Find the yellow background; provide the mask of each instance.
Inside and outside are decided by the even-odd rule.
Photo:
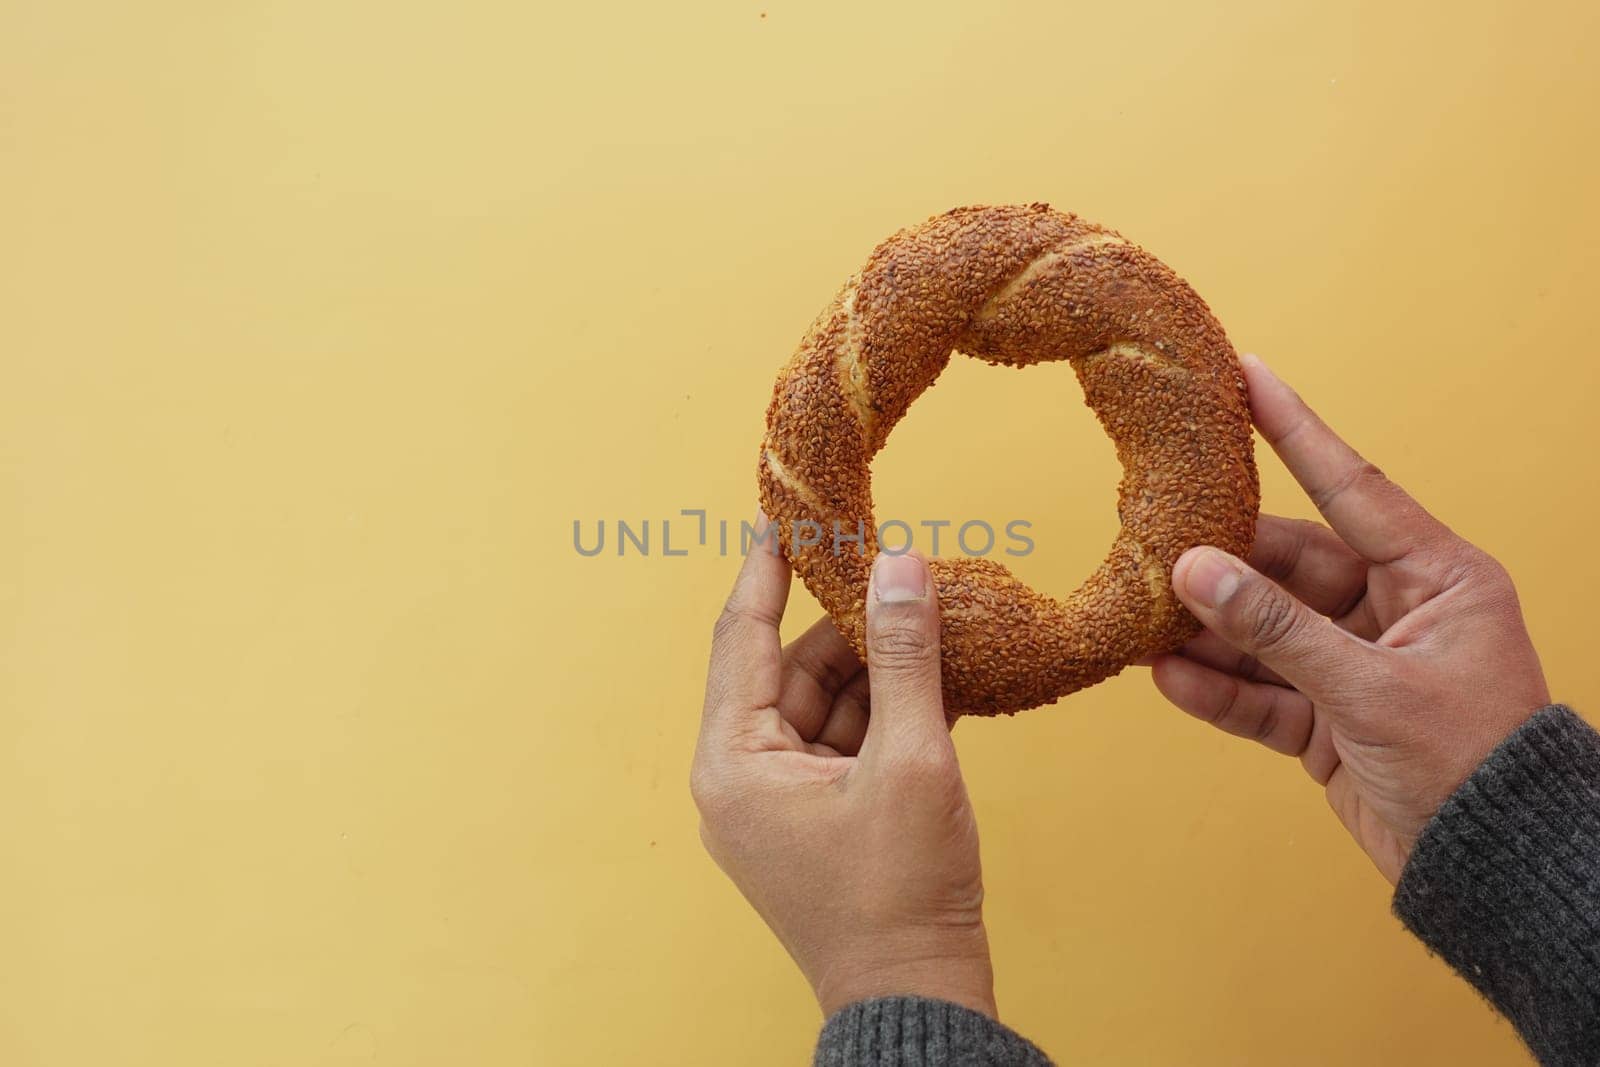
[[[1241,349],[1261,351],[1363,450],[1515,573],[1556,694],[1580,704],[1600,699],[1593,635],[1597,359],[1597,10],[1594,4],[1067,4],[167,2],[8,1],[0,9],[0,1063],[9,1065],[803,1063],[819,1019],[796,970],[701,851],[685,783],[711,622],[736,565],[701,549],[686,558],[578,558],[571,521],[660,519],[692,506],[734,522],[751,514],[761,416],[775,372],[839,282],[891,231],[955,204],[1047,200],[1118,228],[1172,264],[1208,299]],[[1066,1063],[1522,1063],[1515,1036],[1389,916],[1387,887],[1345,838],[1295,764],[1218,735],[1165,707],[1139,670],[1045,710],[956,732],[981,822],[1002,1015]],[[1064,365],[1011,373],[959,360],[898,431],[876,470],[882,516],[1031,519],[1039,549],[1016,568],[1039,587],[1065,593],[1099,560],[1113,530],[1114,458]],[[1267,507],[1307,511],[1278,464],[1262,454]],[[818,610],[800,591],[790,618],[796,633]]]

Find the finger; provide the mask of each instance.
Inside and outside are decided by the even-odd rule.
[[[1287,684],[1281,677],[1263,665],[1250,653],[1241,651],[1211,631],[1202,631],[1198,636],[1185,643],[1176,654],[1217,671],[1247,680],[1282,686]],[[1153,657],[1148,666],[1154,666],[1154,661],[1161,657]]]
[[[1336,626],[1369,641],[1377,641],[1386,629],[1376,614],[1372,595],[1368,594],[1362,596],[1351,610],[1335,618]]]
[[[1362,611],[1368,565],[1335,534],[1320,523],[1263,514],[1258,520],[1256,540],[1249,561],[1261,574],[1278,582],[1285,590],[1317,612],[1335,617],[1336,624],[1364,639],[1373,641],[1380,634],[1369,614]],[[1238,677],[1275,684],[1285,684],[1282,677],[1259,663],[1255,656],[1237,648],[1208,630],[1183,645],[1178,652],[1191,660]]]
[[[880,553],[875,561],[867,604],[867,654],[872,713],[861,749],[862,760],[879,765],[896,760],[914,760],[952,750],[943,709],[940,673],[940,626],[936,591],[926,563],[914,553],[897,556]]]
[[[867,731],[870,715],[869,674],[864,670],[852,679],[838,695],[815,740],[832,748],[843,755],[853,756],[858,754]]]
[[[829,617],[824,616],[784,650],[781,685],[778,706],[783,716],[804,740],[815,741],[839,694],[852,679],[862,672],[863,666],[854,650]]]
[[[1373,648],[1335,626],[1331,620],[1307,607],[1279,586],[1234,557],[1210,546],[1187,550],[1172,571],[1174,592],[1204,626],[1241,651],[1248,653],[1315,702],[1341,681],[1365,671]]]
[[[1299,757],[1310,743],[1314,722],[1313,704],[1303,694],[1280,686],[1249,681],[1209,668],[1180,655],[1158,656],[1151,675],[1159,691],[1178,708],[1230,734],[1256,741],[1273,751]]]
[[[821,742],[809,741],[798,734],[791,723],[778,716],[775,709],[765,709],[757,714],[771,715],[774,722],[772,729],[778,743],[777,748],[818,756],[837,757],[843,755],[831,746]]]
[[[1274,375],[1259,358],[1248,354],[1241,361],[1248,386],[1253,421],[1339,536],[1362,557],[1374,562],[1389,563],[1451,534],[1407,494],[1335,434],[1290,387]]]
[[[790,570],[786,559],[776,548],[776,538],[767,536],[771,523],[761,514],[756,525],[756,539],[745,558],[733,588],[714,627],[702,728],[703,733],[725,732],[754,709],[777,705],[781,684],[781,643],[779,629],[790,585]]]
[[[1263,514],[1258,518],[1256,538],[1248,562],[1264,575],[1272,579],[1314,610],[1335,617],[1347,611],[1359,601],[1365,589],[1369,564],[1327,527],[1315,522]]]

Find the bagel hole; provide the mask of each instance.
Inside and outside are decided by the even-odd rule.
[[[994,534],[993,544],[982,557],[1002,563],[1021,579],[1049,596],[1064,597],[1078,586],[1104,559],[1119,529],[1115,492],[1122,473],[1113,446],[1086,405],[1071,364],[1062,361],[1017,368],[992,365],[956,354],[933,387],[922,394],[897,426],[873,463],[873,491],[878,525],[896,520],[912,527],[914,548],[926,555],[949,559],[979,554],[985,534],[981,526],[970,527],[964,552],[958,533],[963,523],[985,523]],[[885,544],[897,549],[906,537],[903,527],[886,529]],[[932,547],[933,523],[940,522],[938,551]],[[1033,541],[1028,547],[1015,533]]]

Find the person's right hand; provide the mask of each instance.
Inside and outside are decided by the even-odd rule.
[[[1174,590],[1207,630],[1176,653],[1152,660],[1154,683],[1174,705],[1225,730],[1299,758],[1347,829],[1391,883],[1396,883],[1418,835],[1443,802],[1501,741],[1550,698],[1507,571],[1492,558],[1453,533],[1345,443],[1258,359],[1243,358],[1254,422],[1331,526],[1262,515],[1249,565],[1213,547],[1191,548],[1173,567]]]

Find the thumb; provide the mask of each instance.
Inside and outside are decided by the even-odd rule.
[[[1249,655],[1313,699],[1336,689],[1355,673],[1365,670],[1366,645],[1231,554],[1204,545],[1185,552],[1173,568],[1173,588],[1178,597],[1205,627]]]
[[[936,590],[926,561],[911,553],[896,556],[880,552],[875,560],[867,600],[866,642],[871,714],[860,754],[869,761],[931,755],[951,746],[944,713],[941,688],[940,625]]]

